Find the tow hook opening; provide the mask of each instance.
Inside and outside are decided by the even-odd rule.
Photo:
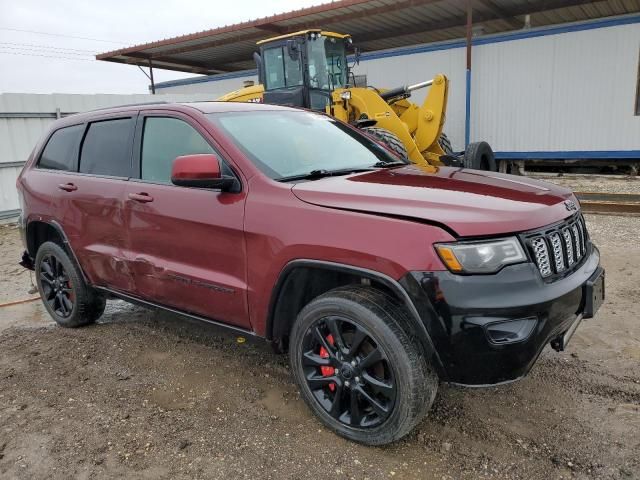
[[[558,352],[564,351],[566,346],[584,317],[580,313],[575,319],[567,331],[559,335],[551,340],[550,343],[551,347]]]
[[[25,268],[32,271],[35,269],[33,260],[30,256],[27,251],[24,251],[22,257],[21,261],[18,264]]]
[[[551,340],[550,344],[553,349],[558,352],[560,352],[564,351],[564,347],[563,336],[561,335]]]

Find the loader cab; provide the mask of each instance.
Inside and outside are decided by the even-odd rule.
[[[260,56],[256,58],[261,83],[264,87],[264,103],[301,107],[324,111],[331,102],[331,94],[334,89],[345,87],[348,81],[348,68],[346,56],[347,46],[351,45],[351,36],[317,30],[307,30],[258,42],[260,49]]]

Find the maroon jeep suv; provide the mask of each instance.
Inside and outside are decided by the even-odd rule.
[[[279,351],[288,350],[292,372],[305,401],[325,425],[344,437],[367,444],[384,444],[406,435],[429,410],[440,382],[472,386],[494,385],[524,377],[547,344],[561,351],[582,319],[592,317],[604,298],[604,273],[574,195],[566,189],[525,178],[453,167],[422,167],[410,164],[358,130],[325,115],[285,107],[251,104],[211,103],[134,105],[95,111],[57,120],[34,150],[17,181],[22,205],[21,228],[26,249],[21,264],[35,270],[38,289],[48,313],[62,326],[75,327],[95,322],[104,312],[106,298],[121,298],[265,338]]]

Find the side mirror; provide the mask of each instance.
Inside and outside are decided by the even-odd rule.
[[[253,54],[253,58],[256,64],[256,66],[258,73],[258,79],[260,84],[265,85],[264,76],[264,72],[262,66],[262,58],[260,54],[261,53],[255,52]]]
[[[239,188],[238,182],[236,178],[232,176],[225,176],[221,174],[219,159],[215,154],[194,154],[177,157],[174,161],[172,166],[171,179],[172,183],[179,186],[218,189],[225,191],[233,191],[236,187]]]
[[[297,61],[299,58],[299,49],[298,45],[294,39],[288,39],[286,44],[288,56],[292,59],[291,60]]]

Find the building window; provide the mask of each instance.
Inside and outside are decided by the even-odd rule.
[[[639,49],[638,64],[637,80],[636,97],[635,114],[636,116],[640,116],[640,51]]]

